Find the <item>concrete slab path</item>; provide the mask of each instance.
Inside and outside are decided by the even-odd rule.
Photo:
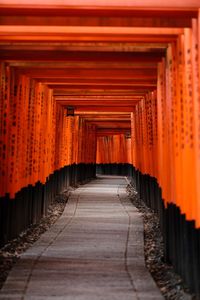
[[[127,181],[125,177],[111,176],[101,176],[87,184],[80,187],[72,193],[63,214],[53,226],[47,232],[43,234],[37,242],[23,254],[18,262],[11,271],[0,293],[0,299],[33,300],[51,299],[56,300],[125,300],[145,299],[163,299],[151,276],[145,267],[143,245],[143,224],[141,216],[128,199],[126,192]]]

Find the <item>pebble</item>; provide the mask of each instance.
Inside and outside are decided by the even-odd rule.
[[[178,274],[176,274],[172,266],[165,263],[164,260],[164,247],[160,229],[158,216],[149,208],[145,204],[139,197],[135,187],[134,184],[128,186],[129,197],[133,203],[139,210],[142,213],[144,221],[145,239],[145,258],[147,266],[165,299],[184,300],[196,299],[193,295],[189,294],[189,291]],[[70,193],[73,188],[70,188],[56,197],[54,202],[48,210],[48,215],[41,220],[39,224],[33,225],[27,230],[21,233],[18,238],[13,240],[0,249],[0,290],[10,270],[18,259],[20,254],[30,247],[40,236],[44,232],[53,224],[62,213]]]
[[[70,193],[72,189],[71,187],[60,194],[56,197],[54,203],[49,207],[47,216],[42,219],[39,223],[31,226],[25,231],[19,234],[18,238],[14,239],[8,243],[2,248],[0,250],[0,290],[7,277],[9,272],[13,266],[19,258],[20,254],[29,248],[40,236],[43,233],[55,222],[62,213],[64,209]]]
[[[195,296],[189,293],[189,289],[184,283],[180,276],[175,272],[172,266],[164,262],[164,245],[162,236],[159,224],[159,219],[157,214],[155,213],[139,198],[134,182],[132,182],[127,188],[130,198],[132,202],[138,209],[142,214],[144,222],[144,239],[145,245],[144,245],[146,265],[153,277],[165,299],[184,300],[188,300],[195,299]]]

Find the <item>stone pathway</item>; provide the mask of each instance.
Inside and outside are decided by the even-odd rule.
[[[163,299],[151,276],[145,267],[143,245],[143,223],[140,214],[127,198],[126,189],[127,182],[125,177],[111,176],[102,176],[77,189],[72,194],[60,219],[29,249],[23,254],[10,273],[0,293],[0,299],[31,300],[51,299],[56,300],[120,300],[151,299]]]

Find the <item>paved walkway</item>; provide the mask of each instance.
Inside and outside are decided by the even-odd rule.
[[[9,299],[22,300],[26,299],[35,300],[49,299],[58,300],[120,300],[151,299],[163,299],[157,287],[145,267],[143,249],[143,225],[140,215],[127,198],[126,191],[127,182],[125,177],[103,176],[75,190],[70,197],[63,214],[57,222],[27,251],[21,257],[12,270],[0,294],[0,299]]]

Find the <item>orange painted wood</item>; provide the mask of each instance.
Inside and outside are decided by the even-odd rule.
[[[0,7],[1,8],[0,13],[3,15],[18,16],[35,16],[39,15],[48,16],[54,17],[52,16],[92,16],[115,17],[136,17],[140,15],[145,18],[148,17],[172,17],[174,18],[179,16],[182,17],[191,17],[189,18],[197,17],[197,10],[199,6],[198,0],[193,0],[198,5],[192,5],[190,0],[180,2],[179,6],[177,2],[170,6],[168,3],[167,7],[153,4],[153,8],[149,2],[146,8],[140,0],[140,6],[130,5],[125,5],[125,3],[120,3],[120,6],[114,5],[106,5],[101,2],[101,5],[74,5],[58,5],[58,3],[53,3],[46,5],[40,3],[36,4],[24,3],[19,5],[20,2],[11,4],[6,0],[6,3],[1,2]]]
[[[117,51],[113,53],[112,50],[115,50],[115,45],[110,47],[110,51],[98,51],[102,48],[100,46],[98,50],[94,51],[88,51],[88,48],[92,46],[86,42],[82,42],[76,43],[77,47],[78,55],[73,51],[68,50],[69,47],[67,43],[65,50],[66,40],[61,45],[61,47],[59,43],[56,47],[58,50],[54,49],[56,48],[53,42],[50,47],[44,43],[41,46],[41,43],[37,44],[31,43],[28,50],[26,45],[20,43],[16,44],[12,40],[12,45],[9,44],[2,44],[1,58],[4,60],[8,60],[14,63],[19,62],[32,62],[36,61],[39,66],[41,62],[50,62],[54,61],[61,62],[59,61],[71,63],[82,62],[90,63],[92,62],[103,63],[107,62],[109,68],[109,63],[117,62],[124,63],[143,63],[156,63],[162,58],[163,52],[162,43],[161,48],[162,51],[148,52],[148,47],[147,49],[147,53],[144,54],[135,50],[133,55],[128,51],[124,52],[122,47]],[[148,45],[147,43],[142,43],[143,47],[147,47]],[[83,45],[86,46],[85,50],[80,50]],[[13,50],[9,49],[13,45],[16,48]],[[44,46],[44,50],[40,49]],[[102,45],[103,41],[99,44]],[[35,46],[36,50],[33,50]],[[81,80],[85,80],[82,77]]]
[[[199,187],[199,176],[198,159],[199,147],[198,140],[199,116],[199,54],[197,51],[198,38],[197,23],[197,19],[193,19],[191,28],[184,29],[184,33],[178,37],[177,42],[168,46],[166,57],[162,62],[158,64],[158,73],[157,98],[155,93],[149,93],[136,105],[135,110],[131,117],[133,160],[134,165],[144,173],[157,178],[162,190],[162,196],[166,203],[173,203],[180,207],[182,213],[186,215],[187,220],[194,220],[197,228],[199,225],[199,199],[198,195]]]
[[[131,17],[115,16],[106,18],[104,17],[88,15],[86,16],[58,16],[55,11],[55,15],[51,16],[43,16],[43,18],[40,16],[27,16],[24,18],[21,17],[21,15],[15,16],[10,16],[2,15],[0,19],[0,24],[20,26],[18,25],[24,25],[28,26],[31,25],[42,26],[47,26],[51,25],[56,26],[77,26],[80,24],[84,24],[88,26],[110,26],[115,27],[113,26],[122,27],[190,27],[190,16],[181,16],[181,17],[177,15],[177,18],[171,17],[165,19],[161,16],[150,16],[145,19],[145,23],[143,17],[136,15],[136,11]],[[195,13],[192,14],[195,15]]]
[[[132,163],[131,146],[131,140],[126,138],[124,134],[118,134],[120,135],[115,135],[101,136],[97,137],[97,161],[96,159],[97,164],[120,163]]]

